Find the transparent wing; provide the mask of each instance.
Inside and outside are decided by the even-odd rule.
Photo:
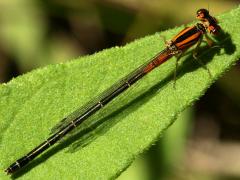
[[[158,57],[164,50],[163,51],[159,53],[154,57],[150,60],[137,68],[127,75],[114,84],[110,87],[104,91],[98,96],[97,96],[87,103],[80,108],[75,111],[60,121],[51,129],[51,133],[49,134],[53,134],[65,127],[73,121],[78,118],[83,114],[88,111],[88,109],[95,105],[110,94],[114,92],[120,87],[124,85],[127,81],[135,77],[141,73],[143,73],[144,68],[154,59]]]

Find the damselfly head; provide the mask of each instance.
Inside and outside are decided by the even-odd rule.
[[[210,15],[208,10],[204,9],[199,9],[196,14],[196,18],[201,21],[201,22],[204,26],[208,32],[215,35],[218,34],[221,29],[219,25],[218,26],[218,22],[215,17],[214,17]]]
[[[196,14],[198,15],[195,17],[201,21],[203,20],[207,20],[205,19],[207,18],[211,15],[209,15],[209,11],[205,9],[199,9]]]

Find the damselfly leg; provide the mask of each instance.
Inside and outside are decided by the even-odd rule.
[[[203,37],[201,37],[198,41],[195,48],[194,49],[192,55],[194,59],[195,61],[196,59],[196,62],[206,70],[207,70],[208,73],[210,77],[212,77],[211,73],[209,69],[207,67],[201,60],[198,56],[198,51],[201,44],[203,40]]]

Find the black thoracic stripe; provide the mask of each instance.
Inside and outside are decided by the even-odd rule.
[[[199,33],[199,31],[195,25],[192,29],[180,36],[175,40],[175,43],[183,42],[184,40],[197,33],[198,31]]]
[[[190,41],[182,45],[183,46],[185,46],[183,47],[189,46],[195,43],[199,40],[199,38],[195,38]],[[180,49],[181,47],[181,46],[179,47]]]

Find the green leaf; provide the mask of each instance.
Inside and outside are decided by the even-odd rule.
[[[103,111],[92,118],[81,128],[80,132],[56,145],[35,160],[31,164],[14,176],[26,179],[110,179],[116,177],[129,166],[134,159],[156,141],[160,136],[173,122],[178,114],[200,97],[213,82],[235,63],[240,56],[240,39],[239,34],[240,24],[239,19],[240,7],[218,17],[220,24],[226,33],[218,38],[220,48],[207,48],[205,44],[200,49],[200,57],[211,71],[212,77],[210,77],[206,70],[193,61],[191,53],[183,57],[179,68],[176,89],[173,88],[172,73],[176,64],[173,58],[149,74],[135,86],[130,88],[127,92],[105,107]],[[164,48],[164,44],[158,33],[135,41],[123,47],[116,47],[85,57],[64,64],[52,65],[28,73],[0,86],[0,117],[1,123],[0,130],[0,165],[2,170],[11,163],[25,154],[47,138],[51,128],[60,120],[111,85],[116,81],[147,60]],[[160,33],[169,40],[184,27],[180,27]],[[6,179],[10,178],[1,171],[0,179]]]

